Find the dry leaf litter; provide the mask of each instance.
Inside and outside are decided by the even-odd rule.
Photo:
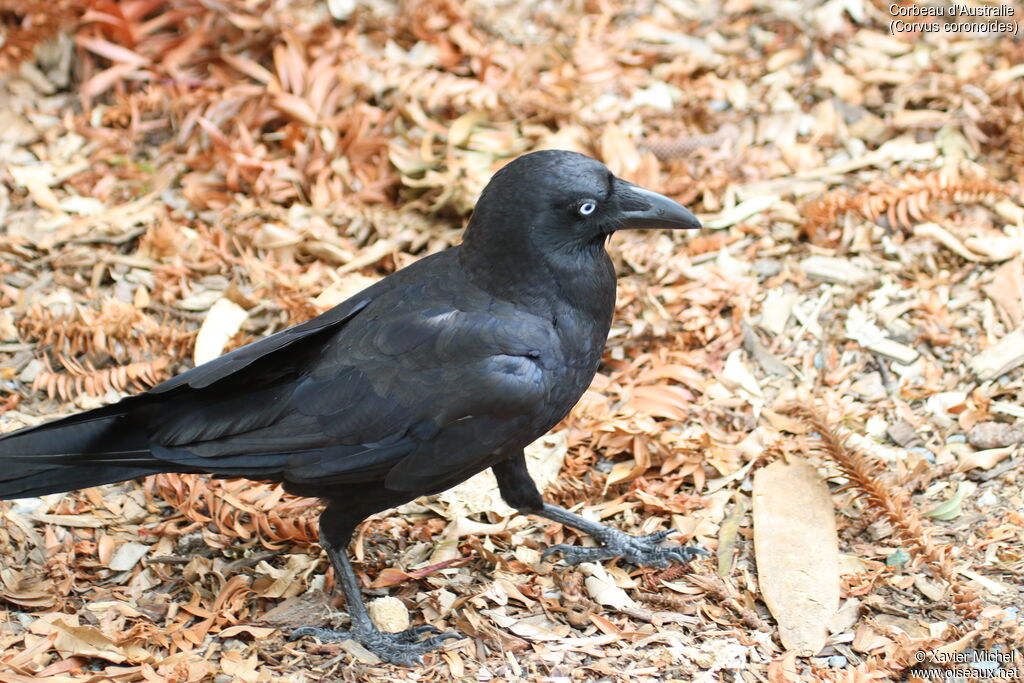
[[[673,196],[699,213],[709,229],[697,234],[618,234],[610,246],[620,274],[618,313],[601,371],[571,416],[531,449],[531,466],[553,500],[640,534],[670,527],[714,554],[688,568],[638,569],[615,563],[568,568],[539,560],[545,544],[581,541],[570,529],[510,514],[484,478],[363,524],[353,549],[377,621],[390,629],[421,620],[465,634],[412,671],[384,666],[356,646],[287,642],[289,628],[345,622],[330,570],[315,544],[317,504],[260,484],[173,475],[0,505],[0,681],[765,681],[905,681],[917,651],[1020,648],[1024,429],[1024,68],[1024,44],[1007,33],[889,33],[890,2],[693,2],[406,0],[0,0],[0,429],[7,431],[115,400],[226,351],[323,311],[396,268],[454,243],[483,184],[502,163],[525,151],[555,146],[591,153],[627,179]],[[758,583],[751,522],[753,474],[770,461],[806,457],[829,482],[837,513],[841,602],[822,650],[809,658],[785,649]]]

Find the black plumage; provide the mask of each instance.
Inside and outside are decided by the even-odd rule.
[[[281,482],[291,494],[322,497],[328,504],[321,518],[321,542],[331,557],[348,599],[352,631],[298,630],[327,640],[353,636],[386,660],[409,665],[451,633],[420,640],[431,628],[418,628],[400,635],[379,633],[367,617],[344,550],[356,525],[371,514],[450,487],[488,467],[494,468],[505,500],[522,511],[540,514],[593,534],[606,545],[600,548],[558,548],[570,562],[624,555],[630,561],[660,565],[692,556],[694,549],[657,547],[664,534],[636,539],[543,502],[524,465],[523,448],[558,423],[582,395],[597,371],[615,307],[615,273],[604,243],[619,228],[698,228],[697,219],[678,203],[614,177],[600,162],[572,152],[544,151],[522,156],[498,172],[484,190],[460,245],[422,259],[384,279],[321,316],[237,350],[112,405],[0,436],[0,499],[33,496],[114,482],[161,472],[191,472]]]

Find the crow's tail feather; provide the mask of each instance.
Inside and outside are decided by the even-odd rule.
[[[132,421],[124,408],[118,410],[117,404],[55,421],[0,435],[0,500],[43,495],[121,481],[175,469],[174,464],[161,462],[152,456],[145,434]]]

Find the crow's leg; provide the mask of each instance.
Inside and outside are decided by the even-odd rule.
[[[422,655],[439,647],[446,639],[461,638],[459,634],[451,632],[443,633],[431,625],[420,625],[401,632],[394,633],[380,631],[374,624],[363,601],[357,578],[343,549],[351,535],[351,524],[344,530],[339,528],[329,506],[321,517],[320,524],[321,535],[320,542],[331,561],[338,581],[345,596],[351,627],[348,631],[313,627],[300,627],[291,633],[292,640],[308,635],[326,643],[352,639],[365,647],[383,661],[402,666],[416,666],[422,663]],[[419,639],[426,634],[435,634],[425,639]]]
[[[560,544],[549,547],[543,553],[544,559],[554,553],[561,553],[565,562],[572,565],[616,558],[622,558],[638,566],[665,568],[672,561],[686,563],[699,555],[708,555],[707,551],[699,548],[683,546],[663,547],[657,545],[672,534],[674,530],[666,530],[643,536],[634,536],[608,526],[588,520],[561,507],[545,503],[541,510],[535,513],[589,534],[601,542],[602,546],[592,548]]]
[[[546,549],[543,556],[560,552],[568,565],[617,558],[622,558],[638,566],[666,567],[672,561],[686,563],[696,556],[709,554],[702,549],[682,546],[662,547],[657,545],[673,532],[663,531],[645,536],[633,536],[608,526],[587,519],[558,506],[544,503],[536,486],[526,469],[524,452],[519,451],[492,467],[504,500],[522,513],[538,515],[569,526],[592,536],[604,545],[590,548],[559,544]]]

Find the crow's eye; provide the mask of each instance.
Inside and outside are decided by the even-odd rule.
[[[590,200],[586,200],[579,205],[578,209],[578,213],[583,216],[588,216],[596,210],[597,206],[595,202]]]

